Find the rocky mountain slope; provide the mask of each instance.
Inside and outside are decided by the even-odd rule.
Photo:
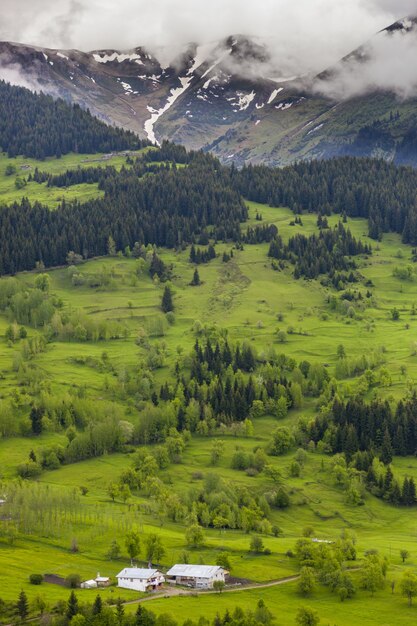
[[[9,81],[29,86],[90,108],[91,112],[107,122],[134,130],[142,137],[157,141],[167,138],[190,147],[210,149],[225,162],[261,162],[280,165],[307,158],[324,158],[344,154],[379,156],[399,162],[417,165],[417,98],[400,99],[390,90],[375,89],[354,96],[334,94],[329,87],[337,83],[344,74],[370,63],[372,41],[352,53],[334,67],[316,77],[299,79],[280,76],[279,68],[273,67],[267,44],[243,36],[236,36],[215,44],[202,46],[190,45],[181,56],[166,66],[142,47],[129,51],[101,50],[88,53],[72,50],[53,50],[6,42],[0,43],[0,76]],[[375,37],[380,38],[405,37],[417,39],[417,20],[413,18],[399,21]]]

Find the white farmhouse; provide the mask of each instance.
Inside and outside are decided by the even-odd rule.
[[[124,568],[116,577],[118,580],[118,587],[143,592],[160,587],[165,581],[164,575],[156,569],[136,568]]]
[[[219,566],[194,565],[186,564],[175,564],[167,573],[167,581],[172,584],[183,585],[196,588],[210,589],[213,588],[213,583],[217,581],[225,582],[225,574],[227,574],[226,570]]]

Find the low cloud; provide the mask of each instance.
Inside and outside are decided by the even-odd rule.
[[[415,61],[417,57],[417,29],[408,32],[380,33],[363,47],[360,55],[352,57],[338,64],[327,78],[316,82],[314,89],[318,92],[335,100],[345,99],[377,91],[387,91],[394,92],[401,100],[417,96],[417,67]]]
[[[0,57],[0,79],[17,86],[24,87],[33,91],[41,91],[41,88],[36,79],[31,77],[31,75],[24,71],[20,64],[14,62],[7,54],[2,54]]]
[[[128,50],[138,46],[147,48],[166,64],[180,55],[191,41],[201,45],[215,44],[231,35],[248,35],[269,49],[269,61],[262,63],[258,61],[240,64],[241,75],[267,75],[276,77],[313,76],[334,65],[344,56],[371,38],[376,33],[398,19],[417,11],[415,0],[296,0],[161,0],[84,0],[16,0],[2,0],[2,19],[0,23],[0,39],[45,47],[84,50],[107,49]],[[339,98],[361,93],[372,88],[392,88],[402,97],[414,92],[417,73],[414,45],[395,36],[389,41],[376,40],[369,47],[370,61],[367,66],[354,62],[337,71],[330,82],[320,83],[320,91],[330,97]]]

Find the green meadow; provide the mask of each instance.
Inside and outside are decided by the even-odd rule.
[[[39,184],[33,181],[27,182],[23,188],[17,188],[16,179],[26,180],[31,173],[33,176],[36,167],[40,171],[56,175],[71,169],[91,167],[104,167],[108,165],[119,169],[126,164],[126,158],[118,153],[106,155],[96,154],[85,155],[73,154],[64,155],[58,159],[50,157],[41,162],[34,159],[21,156],[11,159],[0,153],[0,204],[7,204],[18,202],[25,196],[32,201],[37,201],[54,210],[62,201],[85,201],[103,196],[97,184],[78,184],[67,188],[47,187],[47,183]],[[11,165],[14,169],[13,174],[6,175],[6,168]],[[134,156],[140,152],[131,154]]]
[[[416,274],[408,282],[394,277],[393,270],[411,265],[411,247],[402,244],[398,235],[386,234],[380,243],[368,239],[366,220],[349,218],[347,225],[354,235],[372,246],[373,254],[358,261],[362,280],[355,288],[372,291],[372,302],[353,318],[330,308],[328,300],[338,292],[316,280],[294,280],[292,266],[276,272],[267,256],[268,244],[244,245],[242,250],[234,249],[230,263],[222,263],[222,254],[231,250],[232,244],[216,243],[217,258],[198,267],[201,286],[189,286],[195,269],[189,261],[189,251],[157,250],[164,262],[173,265],[174,323],[166,323],[160,308],[164,286],[151,278],[135,259],[120,255],[83,261],[76,269],[84,278],[104,273],[111,278],[106,286],[75,285],[67,267],[49,269],[50,293],[61,301],[63,312],[78,311],[95,321],[115,321],[128,328],[124,338],[97,342],[53,341],[29,363],[54,395],[78,392],[97,402],[115,402],[126,420],[140,420],[140,412],[127,392],[123,398],[112,392],[112,378],[122,381],[125,368],[135,368],[146,356],[146,350],[135,341],[142,329],[148,331],[151,346],[164,341],[166,355],[163,364],[152,373],[157,384],[172,380],[178,354],[188,354],[195,343],[194,323],[225,329],[232,342],[250,341],[259,356],[272,348],[298,361],[325,364],[333,377],[340,343],[350,359],[378,351],[384,355],[383,367],[388,371],[389,381],[369,388],[366,398],[383,397],[395,401],[414,390],[417,377],[417,318],[411,311],[417,301]],[[205,530],[205,545],[196,549],[186,547],[184,522],[171,522],[147,505],[152,499],[134,493],[127,502],[110,499],[107,489],[132,463],[134,452],[110,454],[47,471],[29,485],[43,493],[80,493],[81,486],[87,488],[86,495],[77,495],[77,509],[57,518],[55,523],[35,533],[20,533],[11,543],[1,529],[7,521],[0,518],[0,598],[12,602],[23,588],[31,601],[40,594],[49,606],[68,597],[69,589],[44,582],[39,588],[28,583],[30,573],[55,574],[64,578],[76,572],[85,580],[97,574],[113,576],[129,563],[123,540],[129,529],[136,529],[144,536],[154,531],[161,537],[166,553],[159,567],[166,568],[182,559],[186,550],[191,563],[213,563],[222,551],[229,555],[234,576],[262,584],[298,573],[297,560],[287,555],[308,525],[314,529],[314,537],[335,542],[345,530],[355,535],[358,558],[356,566],[360,566],[366,549],[376,549],[389,560],[386,588],[372,596],[359,590],[353,599],[341,603],[338,597],[319,585],[311,597],[301,598],[294,583],[249,590],[154,599],[145,605],[157,613],[172,613],[179,621],[204,615],[211,618],[219,611],[253,607],[262,597],[280,625],[294,624],[299,605],[316,607],[324,624],[392,626],[414,623],[417,608],[408,608],[397,587],[392,595],[390,581],[397,581],[406,568],[417,569],[417,526],[414,510],[395,507],[367,493],[362,507],[348,504],[344,490],[335,483],[329,456],[310,451],[300,477],[292,477],[290,470],[296,451],[267,461],[279,471],[291,495],[291,507],[271,512],[271,522],[282,530],[280,536],[266,535],[261,538],[271,554],[256,555],[249,551],[251,535],[239,530]],[[254,420],[254,433],[247,437],[220,430],[211,437],[193,436],[179,464],[170,465],[158,475],[173,492],[183,496],[202,485],[206,475],[216,474],[229,484],[246,486],[255,493],[262,493],[274,485],[263,473],[253,476],[231,468],[231,457],[238,447],[250,453],[256,446],[266,447],[279,421],[270,415]],[[78,185],[62,190],[31,182],[22,190],[15,187],[15,177],[3,174],[10,160],[0,157],[0,203],[9,203],[27,196],[55,208],[60,200],[90,199],[100,194],[96,185]],[[66,441],[65,431],[0,439],[0,480],[18,482],[17,469],[33,450],[37,455],[43,448]],[[7,401],[24,392],[14,362],[18,346],[9,343],[4,334],[12,320],[5,314],[0,316],[0,399]],[[250,225],[257,225],[256,212],[261,214],[264,223],[275,223],[284,241],[296,232],[317,233],[317,215],[302,214],[303,225],[292,225],[294,214],[287,208],[274,208],[249,202]],[[36,168],[56,174],[72,167],[98,165],[99,155],[71,155],[39,163],[23,158],[12,159],[20,177]],[[304,399],[302,407],[289,413],[278,425],[293,426],[299,419],[315,416],[316,399]],[[417,459],[409,458],[394,459],[393,471],[398,477],[411,476],[417,481]],[[139,599],[138,593],[110,588],[99,592],[106,598]],[[214,438],[224,440],[224,453],[216,467],[209,461]],[[105,556],[113,540],[119,541],[123,554],[115,561]],[[24,272],[15,277],[30,289],[37,272]],[[354,391],[357,379],[337,380],[341,389]],[[104,354],[113,367],[111,375],[97,366]],[[162,320],[163,336],[151,336],[155,318]],[[103,163],[121,167],[126,157],[117,155]],[[84,601],[93,600],[97,591],[78,591]],[[411,556],[403,565],[399,550],[407,549]],[[17,410],[18,419],[25,419],[24,401]],[[278,342],[277,331],[286,331],[285,343]],[[399,309],[399,320],[392,320],[393,307]],[[28,327],[29,338],[41,330]],[[329,226],[337,224],[338,216],[331,216]]]

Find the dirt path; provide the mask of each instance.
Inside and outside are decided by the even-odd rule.
[[[197,591],[195,590],[185,591],[176,587],[166,590],[162,593],[158,593],[141,599],[124,602],[125,605],[132,605],[163,598],[179,596],[193,596],[219,594],[220,592],[214,590],[202,591],[204,590]],[[288,577],[271,581],[264,583],[257,583],[242,585],[236,585],[235,587],[227,588],[227,587],[222,591],[222,595],[226,594],[266,588],[277,586],[295,581],[299,578],[299,575],[293,575]]]

